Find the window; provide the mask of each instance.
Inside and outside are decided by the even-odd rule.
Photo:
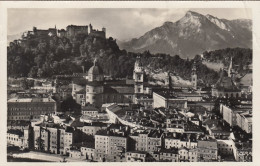
[[[139,74],[137,77],[137,80],[141,80],[141,76]]]

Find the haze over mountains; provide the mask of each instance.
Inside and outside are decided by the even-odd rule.
[[[183,58],[193,58],[196,54],[200,54],[205,51],[209,51],[219,49],[230,47],[231,48],[237,47],[248,48],[252,48],[252,21],[248,19],[240,19],[232,20],[220,19],[211,15],[203,15],[192,11],[188,11],[181,19],[175,22],[166,22],[161,26],[153,29],[147,32],[142,36],[123,43],[118,43],[121,49],[125,49],[132,52],[142,52],[148,50],[152,53],[164,53],[172,55],[178,54]]]

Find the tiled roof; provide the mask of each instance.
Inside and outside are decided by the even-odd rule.
[[[24,135],[22,131],[18,130],[11,129],[6,132],[8,133],[18,135],[19,135],[19,137],[23,136]]]

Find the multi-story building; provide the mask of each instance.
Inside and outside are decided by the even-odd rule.
[[[29,127],[25,128],[24,127],[23,131],[16,129],[11,129],[7,131],[7,145],[11,145],[16,146],[23,149],[27,149],[31,148],[31,131]]]
[[[178,157],[180,162],[188,162],[189,160],[189,149],[185,147],[182,147],[178,149],[178,156],[180,157]]]
[[[220,112],[222,113],[223,117],[224,120],[231,126],[238,126],[242,129],[248,132],[249,134],[252,130],[252,114],[250,113],[252,110],[252,108],[248,107],[243,107],[243,105],[240,105],[232,107],[222,104],[220,106]]]
[[[210,136],[216,139],[227,139],[230,135],[231,131],[230,133],[229,128],[224,126],[223,123],[224,123],[223,120],[220,120],[215,117],[216,118],[211,118],[211,117],[207,119],[203,122],[203,126],[204,125],[206,129],[209,133]]]
[[[191,149],[196,148],[198,143],[197,142],[196,134],[186,135],[178,133],[174,133],[170,134],[167,134],[164,139],[164,147],[167,149],[176,148],[180,148],[185,147],[189,149]]]
[[[53,99],[49,97],[50,98],[13,98],[7,101],[8,109],[8,120],[22,120],[39,119],[40,117],[40,115],[47,114],[55,113],[57,109],[56,104],[56,103]]]
[[[98,109],[93,106],[82,106],[81,110],[82,114],[82,115],[93,116],[97,116],[99,112],[99,109]]]
[[[159,155],[159,160],[157,161],[164,162],[178,162],[178,150],[176,148],[166,149],[162,148],[161,150],[160,148]],[[156,157],[155,155],[157,154],[152,155],[155,157]]]
[[[237,123],[236,121],[237,126],[238,126],[243,130],[248,133],[252,133],[252,111],[250,110],[242,113],[238,113],[237,112],[236,117]]]
[[[107,131],[102,130],[95,135],[95,148],[97,156],[95,157],[111,161],[117,161],[119,156],[119,160],[122,160],[123,158],[123,154],[126,152],[127,148],[127,137],[123,135],[114,133]]]
[[[197,148],[193,149],[189,149],[189,153],[188,151],[189,155],[189,157],[188,158],[190,162],[197,162],[198,157],[197,154],[198,156],[197,149]]]
[[[58,124],[44,122],[44,123],[37,125],[36,124],[33,128],[34,132],[34,149],[52,153],[57,154],[65,155],[68,154],[71,146],[74,142],[76,136],[75,131],[72,127],[68,127],[64,128],[57,125]]]
[[[80,150],[82,155],[83,155],[83,157],[84,159],[94,161],[92,160],[97,160],[95,154],[96,154],[95,150],[96,152],[94,144],[85,144],[83,145],[82,145]]]
[[[60,131],[60,154],[68,154],[71,146],[72,143],[73,145],[75,138],[74,129],[70,127],[65,127],[67,128],[61,128]]]
[[[35,141],[38,142],[39,148],[39,150],[42,150],[46,152],[50,152],[50,133],[46,128],[42,128],[40,131],[40,138]]]
[[[145,151],[151,154],[152,152],[157,151],[159,150],[162,144],[162,141],[163,131],[159,130],[152,130],[148,132],[145,132],[147,131],[140,133],[135,133],[130,136],[134,141],[134,144],[135,150],[140,151]]]
[[[99,122],[93,122],[91,123],[84,123],[84,125],[81,130],[83,130],[81,131],[89,135],[94,135],[100,130],[107,129],[107,124]]]
[[[59,128],[51,127],[49,127],[48,130],[49,130],[50,138],[50,152],[56,154],[60,154],[60,132]]]
[[[242,143],[240,142],[236,142],[233,150],[234,152],[234,156],[236,161],[241,162],[252,162],[252,142],[246,142]]]
[[[150,162],[154,161],[153,157],[148,153],[144,151],[130,151],[126,152],[126,162]]]
[[[175,133],[175,132],[180,133],[184,133],[184,127],[185,121],[182,119],[171,118],[173,119],[167,118],[166,121],[166,129],[168,132]]]
[[[233,140],[227,139],[217,139],[217,141],[218,151],[220,155],[232,155],[233,153],[234,144]]]
[[[183,97],[179,97],[172,91],[166,90],[168,91],[163,91],[153,92],[153,101],[154,99],[153,107],[156,108],[162,107],[167,108],[172,107],[182,109],[187,109],[187,99],[186,99]]]
[[[198,142],[197,151],[198,161],[203,161],[207,162],[212,161],[218,161],[218,150],[217,141],[215,140],[201,140],[199,141]]]

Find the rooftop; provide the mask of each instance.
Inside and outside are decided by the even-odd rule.
[[[93,122],[91,123],[84,123],[84,126],[89,126],[102,127],[107,127],[107,124],[106,123],[98,122]]]
[[[100,130],[98,131],[97,131],[96,135],[108,136],[121,137],[125,137],[127,136],[122,133],[117,133],[107,130]]]
[[[198,142],[198,146],[196,147],[200,148],[215,149],[217,149],[217,141],[212,139],[210,140],[199,140]]]
[[[163,131],[161,130],[151,130],[148,135],[148,137],[159,138],[163,135]]]
[[[175,148],[168,149],[163,148],[158,152],[163,153],[167,153],[178,154],[178,150],[179,149]]]
[[[80,109],[83,111],[98,111],[100,110],[95,107],[91,105],[87,105],[89,106],[84,106]]]
[[[147,154],[149,152],[144,151],[140,151],[134,150],[136,151],[129,151],[126,153],[134,153],[143,154]]]
[[[241,142],[236,142],[235,145],[237,149],[242,150],[252,150],[252,143],[247,142],[239,143]]]
[[[23,136],[24,134],[22,131],[13,129],[11,129],[7,131],[7,133],[12,134],[19,135],[19,137]]]
[[[51,98],[11,98],[13,99],[10,99],[9,98],[8,103],[12,103],[10,102],[15,103],[21,102],[19,103],[25,102],[23,103],[34,102],[54,102],[52,103],[56,102]]]

